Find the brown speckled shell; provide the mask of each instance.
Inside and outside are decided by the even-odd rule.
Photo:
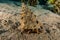
[[[20,22],[21,24],[19,28],[21,31],[30,30],[36,31],[37,30],[38,32],[38,28],[39,30],[42,25],[42,23],[37,20],[36,15],[32,14],[34,13],[29,10],[31,9],[28,9],[23,3],[22,11],[20,17],[21,15],[20,20]]]

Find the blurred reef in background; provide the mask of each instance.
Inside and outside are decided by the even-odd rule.
[[[3,3],[14,4],[18,6],[22,5],[21,4],[21,3],[25,3],[27,5],[35,7],[38,5],[42,6],[43,8],[51,11],[55,13],[56,13],[60,14],[60,0],[0,0],[0,3]]]

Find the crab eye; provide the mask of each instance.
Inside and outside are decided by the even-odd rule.
[[[20,18],[23,19],[23,17]]]
[[[44,27],[40,26],[41,29],[44,29],[42,28]]]
[[[38,24],[38,21],[35,22]]]

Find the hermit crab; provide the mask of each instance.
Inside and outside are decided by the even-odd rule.
[[[33,33],[38,33],[42,32],[43,27],[42,26],[43,24],[39,21],[37,19],[36,15],[32,14],[34,13],[32,12],[31,11],[23,2],[22,7],[22,9],[20,15],[20,25],[21,23],[20,27],[17,28],[22,32]]]

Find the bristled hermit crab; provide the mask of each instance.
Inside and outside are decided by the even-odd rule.
[[[18,27],[19,31],[20,29],[22,33],[23,32],[32,33],[30,32],[40,33],[41,31],[42,28],[43,30],[42,23],[37,20],[36,15],[32,14],[34,13],[32,12],[31,11],[23,2],[22,4],[22,10],[20,14],[20,25],[21,23],[20,27]]]

